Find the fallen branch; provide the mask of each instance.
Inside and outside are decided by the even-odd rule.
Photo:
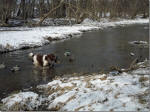
[[[112,65],[111,70],[115,70],[119,72],[120,73],[124,72],[128,72],[132,70],[138,69],[139,67],[139,65],[137,65],[138,59],[139,58],[137,58],[133,60],[129,67],[130,68],[124,69],[120,69],[119,67],[113,66]]]
[[[64,0],[61,0],[58,6],[57,6],[51,10],[41,18],[39,22],[36,24],[37,26],[41,25],[44,20],[49,16],[50,16],[50,14],[54,12],[56,10],[61,7],[64,2]]]

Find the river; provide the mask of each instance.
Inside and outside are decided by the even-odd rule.
[[[141,61],[148,57],[149,52],[148,48],[142,48],[135,46],[129,44],[130,41],[140,40],[145,41],[149,41],[149,33],[148,24],[137,24],[121,27],[119,26],[115,28],[108,28],[103,30],[88,32],[83,33],[80,37],[76,38],[69,39],[62,41],[55,42],[48,45],[42,47],[25,50],[20,50],[4,54],[0,54],[0,63],[4,62],[7,67],[6,69],[0,69],[0,99],[6,96],[10,93],[14,91],[21,90],[28,88],[33,87],[39,84],[47,83],[47,82],[52,80],[56,76],[63,76],[64,74],[81,73],[89,73],[105,71],[109,71],[111,66],[115,65],[121,68],[127,68],[134,59],[142,56]],[[49,69],[35,68],[28,56],[29,52],[44,54],[50,53],[54,53],[60,58],[60,63],[56,65],[54,69]],[[9,69],[18,64],[21,68],[21,71],[13,72]],[[63,53],[70,50],[71,54],[72,62],[69,61],[69,57],[65,57]],[[135,54],[135,56],[130,55],[131,52]]]

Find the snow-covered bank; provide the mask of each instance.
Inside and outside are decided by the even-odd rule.
[[[41,103],[39,98],[38,94],[31,92],[21,92],[17,94],[15,94],[13,95],[2,100],[2,101],[5,105],[7,107],[6,109],[11,110],[30,110],[34,109],[36,110],[40,104]],[[5,107],[3,108],[5,109]]]
[[[30,92],[22,92],[8,97],[2,100],[3,104],[1,109],[4,110],[40,110],[42,105],[43,108],[44,106],[43,110],[48,110],[71,111],[125,111],[149,111],[150,109],[148,103],[150,91],[149,90],[149,76],[150,70],[146,63],[140,63],[141,68],[140,68],[136,70],[125,73],[125,72],[117,75],[107,74],[101,74],[97,73],[93,74],[87,74],[87,76],[63,77],[65,78],[56,78],[51,82],[45,85],[41,85],[37,86],[38,92],[39,90],[42,94],[38,96],[36,93]]]
[[[33,47],[37,46],[41,46],[50,42],[45,38],[49,37],[52,39],[64,39],[70,37],[71,37],[75,34],[80,34],[85,31],[92,30],[101,29],[112,26],[113,27],[120,25],[122,26],[124,25],[140,23],[141,24],[150,22],[149,21],[149,19],[142,19],[128,20],[124,20],[110,21],[106,19],[101,20],[101,22],[97,22],[87,19],[85,19],[81,24],[70,26],[53,26],[45,27],[29,28],[25,27],[7,28],[0,28],[0,52],[8,51],[12,51],[17,49]],[[4,31],[1,30],[5,29],[4,30]],[[6,31],[7,30],[9,31]]]
[[[86,19],[81,23],[85,25],[87,25],[85,24],[97,26],[101,28],[106,28],[112,26],[110,27],[121,26],[133,24],[140,24],[149,23],[149,19],[142,19],[138,18],[140,19],[132,19],[134,20],[126,19],[118,19],[113,21],[110,19],[101,19],[101,22],[91,21],[93,20]]]

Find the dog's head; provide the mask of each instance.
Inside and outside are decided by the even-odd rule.
[[[48,62],[53,62],[57,63],[58,61],[58,57],[56,55],[52,54],[48,54],[45,58]]]

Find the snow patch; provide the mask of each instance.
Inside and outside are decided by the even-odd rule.
[[[31,92],[21,92],[17,94],[15,94],[6,98],[2,99],[3,105],[4,103],[3,109],[6,110],[15,110],[13,111],[18,110],[37,110],[39,105],[40,105],[39,97],[38,94]]]

